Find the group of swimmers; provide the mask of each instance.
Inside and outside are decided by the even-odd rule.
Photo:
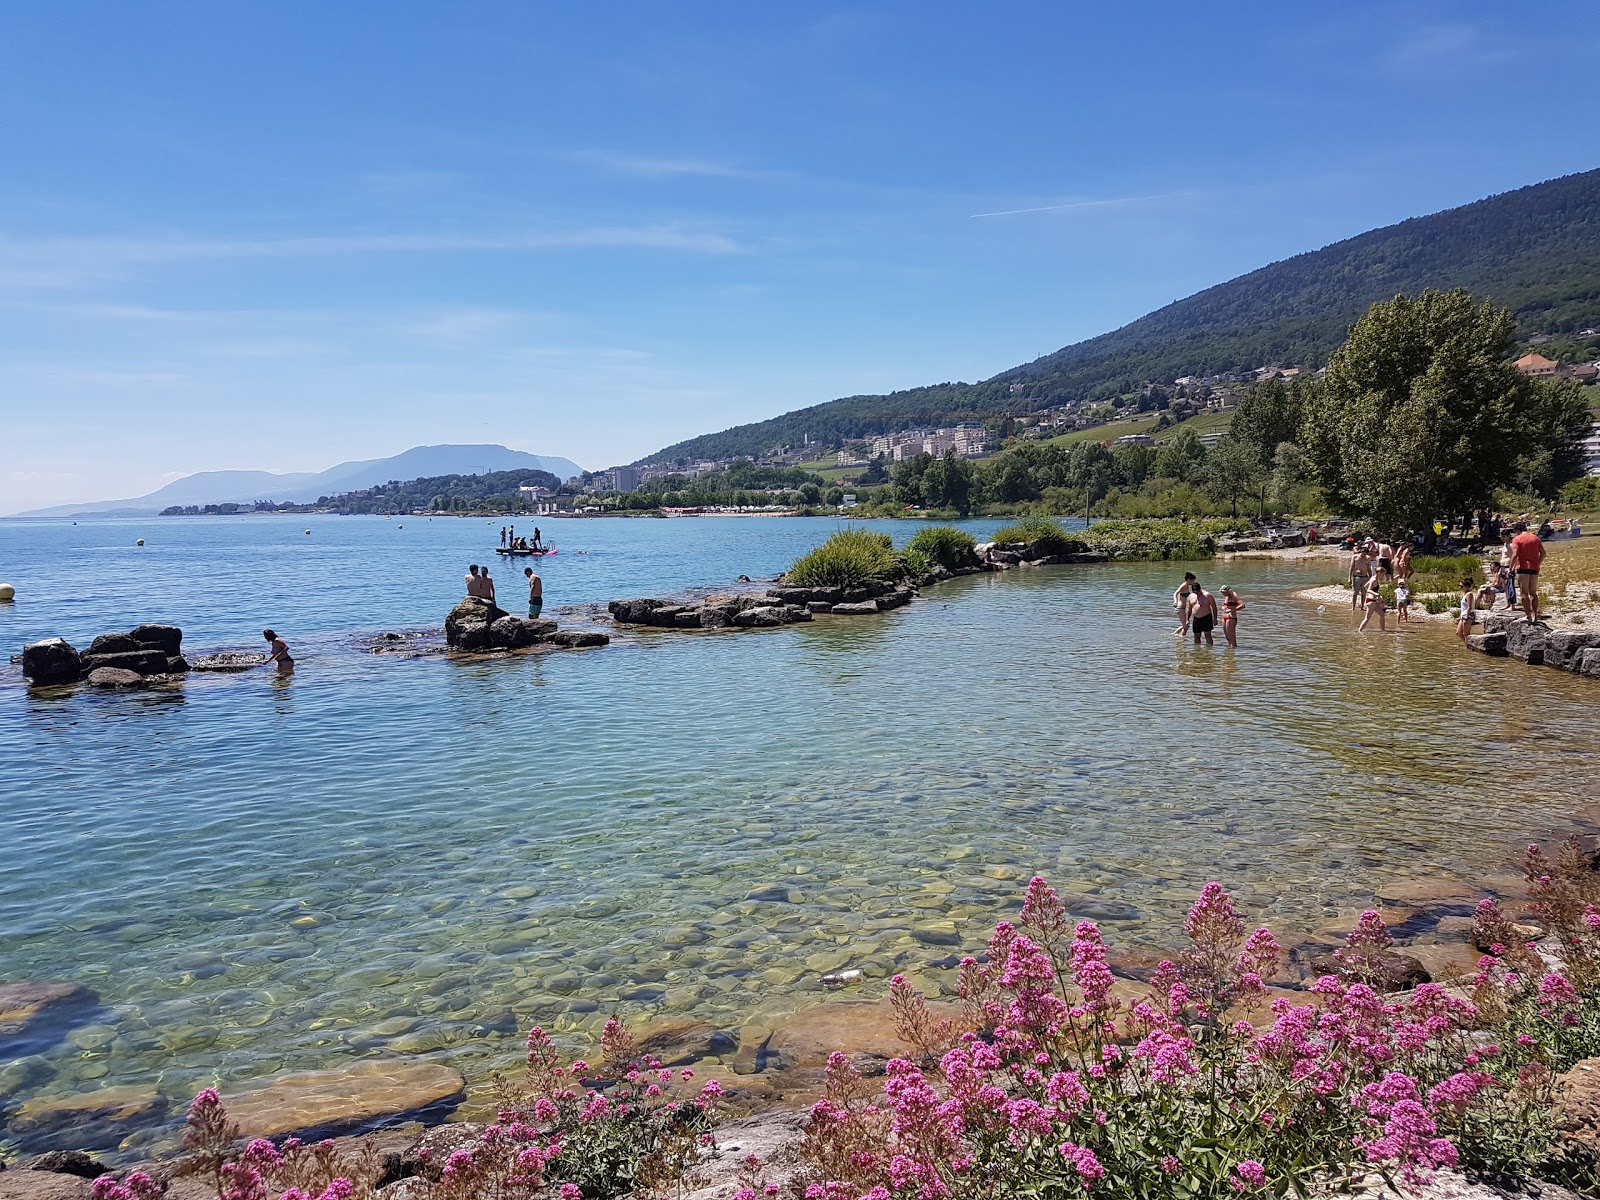
[[[1221,601],[1205,589],[1193,572],[1186,572],[1182,583],[1173,594],[1173,606],[1179,612],[1180,625],[1173,633],[1181,637],[1192,633],[1194,644],[1214,645],[1213,632],[1219,619],[1228,647],[1237,647],[1238,614],[1246,607],[1240,595],[1231,586],[1225,585],[1220,589]]]
[[[526,551],[540,551],[544,549],[540,528],[535,527],[532,538],[518,538],[515,534],[514,525],[500,529],[500,544],[502,548]]]
[[[470,564],[465,580],[467,596],[485,599],[493,605],[496,601],[495,586],[488,567]],[[529,587],[528,604],[528,615],[530,619],[538,618],[542,610],[543,594],[541,577],[530,567],[523,570]]]

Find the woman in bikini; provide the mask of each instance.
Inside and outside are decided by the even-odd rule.
[[[269,645],[269,655],[266,661],[270,663],[275,663],[280,673],[292,672],[295,666],[294,661],[285,642],[271,629],[266,629],[263,633],[264,638]]]
[[[1237,648],[1236,636],[1238,613],[1246,606],[1237,592],[1228,585],[1221,587],[1222,603],[1222,629],[1228,646]]]
[[[1380,589],[1382,583],[1387,582],[1386,573],[1380,569],[1372,575],[1366,586],[1363,605],[1364,614],[1357,631],[1364,631],[1375,614],[1378,618],[1381,631],[1386,631],[1387,604]]]

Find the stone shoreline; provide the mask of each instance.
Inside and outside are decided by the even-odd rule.
[[[734,1031],[691,1019],[648,1019],[631,1025],[640,1050],[673,1067],[693,1066],[699,1083],[715,1078],[727,1092],[730,1121],[719,1134],[722,1156],[711,1165],[712,1184],[684,1194],[709,1200],[731,1192],[739,1147],[763,1146],[762,1158],[791,1154],[803,1127],[805,1108],[819,1095],[828,1054],[841,1050],[867,1075],[882,1076],[887,1060],[902,1053],[887,1000],[840,999],[803,1009],[772,1028],[750,1024]],[[427,1200],[426,1180],[405,1181],[407,1156],[423,1138],[435,1146],[442,1135],[458,1145],[480,1128],[467,1120],[485,1107],[455,1068],[414,1056],[362,1057],[319,1071],[299,1071],[222,1086],[222,1095],[245,1137],[376,1136],[378,1148],[396,1164],[392,1181],[382,1194],[396,1200]],[[168,1155],[133,1164],[115,1149],[132,1134],[155,1127],[166,1129],[170,1148],[181,1124],[181,1105],[152,1086],[117,1086],[69,1096],[37,1097],[0,1109],[0,1130],[47,1152],[36,1171],[27,1160],[0,1171],[0,1200],[85,1200],[91,1174],[146,1169],[162,1180],[172,1177],[176,1160]],[[1395,938],[1388,986],[1398,992],[1430,980],[1458,984],[1473,973],[1481,948],[1471,945],[1472,915],[1481,896],[1493,895],[1511,919],[1530,925],[1527,884],[1522,874],[1510,870],[1475,880],[1427,877],[1380,884],[1372,898]],[[93,1017],[98,997],[76,984],[0,982],[0,1056],[34,1053]],[[1309,930],[1285,931],[1286,965],[1270,982],[1272,995],[1303,1001],[1309,981],[1339,966],[1329,957],[1356,920],[1356,909]],[[1138,999],[1162,954],[1152,950],[1113,946],[1109,960],[1123,999]],[[1573,835],[1590,861],[1600,867],[1600,803],[1576,812],[1565,826],[1536,839],[1547,845]],[[168,1194],[175,1200],[195,1200],[212,1195],[191,1180],[177,1179]],[[1502,1195],[1453,1184],[1447,1195],[1464,1197]],[[956,960],[943,941],[928,944],[929,954],[945,951],[952,969]],[[833,985],[860,983],[860,972],[846,972]],[[91,1157],[108,1151],[115,1168]]]

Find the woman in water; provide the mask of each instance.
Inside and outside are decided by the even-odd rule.
[[[1222,629],[1228,646],[1237,648],[1236,636],[1238,613],[1246,606],[1237,592],[1228,585],[1221,587],[1222,603]]]
[[[288,673],[294,670],[294,661],[285,642],[277,635],[275,631],[269,628],[263,631],[264,638],[269,645],[269,655],[266,662],[275,662],[280,673]]]

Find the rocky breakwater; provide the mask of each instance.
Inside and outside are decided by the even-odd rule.
[[[991,569],[1001,569],[1082,563],[1103,563],[1109,561],[1110,555],[1103,551],[1059,552],[1047,542],[998,542],[978,544],[975,551]],[[954,572],[961,575],[970,571]]]
[[[867,615],[903,606],[912,600],[916,592],[907,584],[872,579],[856,587],[799,587],[777,586],[764,593],[712,594],[699,599],[673,600],[650,598],[611,601],[608,608],[615,623],[681,630],[771,627],[809,621],[816,615]]]
[[[1516,613],[1485,613],[1483,632],[1469,635],[1466,640],[1468,648],[1491,656],[1515,658],[1531,666],[1546,666],[1564,670],[1593,679],[1600,679],[1600,631],[1569,629],[1553,629],[1543,623],[1531,622]]]
[[[516,651],[543,644],[572,648],[581,648],[606,645],[610,638],[598,630],[561,630],[555,620],[521,618],[507,613],[486,599],[469,596],[460,601],[445,619],[446,642],[450,649],[466,652]]]
[[[181,653],[182,630],[171,625],[143,624],[125,633],[106,633],[95,638],[86,651],[80,652],[64,639],[56,636],[25,646],[21,659],[23,674],[36,686],[62,685],[85,681],[97,687],[130,687],[171,680],[188,672],[191,666]]]

